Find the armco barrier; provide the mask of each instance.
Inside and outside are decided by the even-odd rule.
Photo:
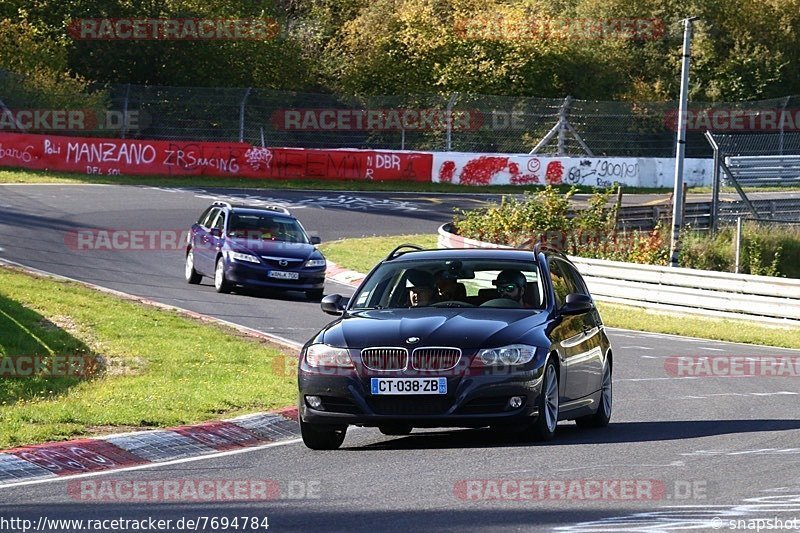
[[[432,158],[431,153],[357,150],[327,150],[255,147],[244,143],[231,143],[176,141],[160,141],[67,137],[44,135],[0,133],[0,166],[102,175],[150,175],[236,177],[260,179],[347,179],[385,181],[397,180],[430,182]]]
[[[800,327],[800,280],[638,264],[574,257],[570,257],[585,279],[592,295],[599,300],[670,311],[726,318],[744,319]],[[452,233],[450,223],[439,227],[438,247],[443,248],[508,247],[464,238]]]

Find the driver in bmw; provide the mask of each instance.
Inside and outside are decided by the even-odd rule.
[[[521,307],[530,307],[524,300],[524,295],[527,284],[526,278],[519,270],[508,269],[500,272],[496,279],[492,282],[496,287],[497,292],[500,298],[507,298],[519,303]]]

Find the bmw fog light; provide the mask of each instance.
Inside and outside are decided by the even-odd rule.
[[[509,408],[514,409],[516,409],[522,406],[524,402],[524,398],[520,396],[514,396],[509,399],[508,404]]]
[[[318,396],[306,396],[306,401],[309,406],[314,409],[318,409],[322,406],[322,402],[320,397]]]

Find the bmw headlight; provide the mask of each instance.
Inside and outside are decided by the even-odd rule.
[[[475,362],[483,366],[509,366],[525,364],[533,360],[537,349],[533,346],[519,344],[515,344],[497,348],[480,350],[475,358]]]
[[[305,266],[308,267],[323,267],[327,264],[325,259],[311,259],[307,261],[306,260]]]
[[[333,347],[326,344],[312,344],[306,351],[305,359],[308,365],[315,368],[324,367],[336,367],[353,368],[353,363],[347,349]]]
[[[253,255],[249,254],[231,251],[229,253],[229,257],[234,260],[239,261],[255,263],[260,263],[257,257]]]

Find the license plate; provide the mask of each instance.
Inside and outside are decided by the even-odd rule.
[[[394,395],[447,394],[447,378],[371,378],[371,393],[374,395]]]
[[[279,279],[295,280],[299,279],[299,273],[295,272],[277,271],[271,271],[268,273],[268,277]]]

